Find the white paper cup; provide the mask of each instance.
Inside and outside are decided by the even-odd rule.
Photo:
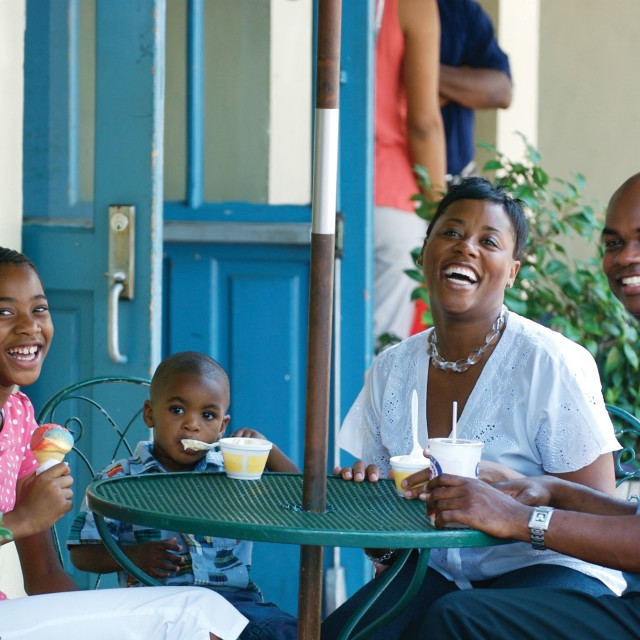
[[[224,461],[226,475],[230,478],[248,480],[256,480],[260,478],[264,470],[269,453],[272,447],[272,442],[256,438],[232,437],[221,439],[219,442]]]
[[[484,443],[478,440],[470,440],[457,438],[455,442],[450,438],[430,438],[428,442],[428,449],[437,473],[447,473],[472,478],[477,478],[479,473],[479,464]]]
[[[423,469],[431,467],[431,462],[427,457],[416,458],[409,455],[391,456],[390,462],[393,472],[393,477],[398,495],[404,496],[405,489],[401,485],[402,481],[406,478]]]

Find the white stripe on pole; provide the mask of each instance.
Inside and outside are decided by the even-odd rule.
[[[335,235],[335,226],[337,195],[338,136],[339,122],[339,109],[325,109],[317,108],[315,112],[314,161],[314,186],[312,210],[312,233]]]

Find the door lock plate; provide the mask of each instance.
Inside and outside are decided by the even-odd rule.
[[[123,288],[120,294],[120,299],[132,300],[134,293],[134,259],[135,229],[135,207],[130,205],[109,205],[109,267],[108,276],[123,283]]]

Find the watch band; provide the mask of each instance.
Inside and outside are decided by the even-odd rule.
[[[552,507],[544,506],[539,507],[535,507],[530,517],[528,525],[530,530],[530,538],[533,549],[540,550],[545,550],[546,548],[544,538],[550,522],[554,510]]]

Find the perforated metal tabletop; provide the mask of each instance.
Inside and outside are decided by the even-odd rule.
[[[97,481],[88,488],[89,508],[103,516],[154,527],[199,534],[241,538],[258,541],[327,546],[416,548],[485,546],[498,543],[494,538],[473,530],[436,530],[426,516],[424,503],[416,500],[410,501],[398,496],[391,481],[353,483],[332,476],[327,479],[327,510],[323,513],[309,513],[302,510],[302,474],[267,473],[258,481],[235,480],[227,478],[224,473],[190,473],[151,474]]]
[[[231,480],[223,473],[202,473],[190,472],[133,476],[95,481],[88,489],[88,504],[95,514],[96,525],[106,547],[122,567],[146,585],[160,584],[136,566],[115,542],[109,533],[104,517],[127,521],[142,525],[187,533],[269,542],[319,546],[404,549],[396,561],[377,582],[377,587],[360,609],[354,613],[341,632],[338,640],[359,640],[367,637],[388,620],[396,616],[410,601],[423,581],[427,568],[431,548],[489,546],[505,542],[474,530],[437,530],[426,515],[425,504],[417,500],[407,500],[397,495],[392,481],[382,480],[375,484],[349,482],[333,476],[327,478],[327,508],[322,514],[302,511],[303,474],[266,473],[257,481]],[[413,577],[404,594],[391,609],[358,633],[351,635],[359,620],[398,573],[416,548],[421,550]]]

